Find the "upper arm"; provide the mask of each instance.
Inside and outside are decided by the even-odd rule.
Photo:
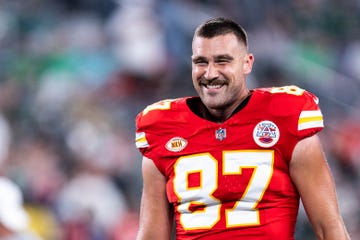
[[[143,188],[140,211],[140,225],[139,232],[137,238],[139,240],[146,239],[166,240],[170,239],[171,235],[172,223],[172,214],[169,203],[166,197],[166,180],[165,178],[156,167],[152,160],[143,156],[142,168],[143,182]]]
[[[317,236],[320,239],[348,239],[346,231],[341,217],[339,211],[334,181],[331,172],[324,155],[318,136],[315,135],[301,140],[295,147],[290,164],[290,174],[292,179],[298,190],[306,212]]]

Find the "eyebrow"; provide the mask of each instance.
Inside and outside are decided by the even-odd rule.
[[[226,54],[221,54],[223,55],[219,55],[215,56],[215,60],[223,59],[232,60],[234,59],[234,57],[230,55]]]
[[[226,54],[220,54],[222,55],[217,55],[214,57],[215,61],[222,59],[233,60],[234,58],[233,56]],[[209,59],[207,58],[202,56],[198,56],[193,58],[192,59],[193,62],[202,61],[206,61]]]
[[[207,61],[207,58],[206,58],[202,56],[198,56],[196,57],[192,57],[192,61],[194,62],[203,61]]]

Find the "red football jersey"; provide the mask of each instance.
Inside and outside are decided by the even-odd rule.
[[[136,145],[143,155],[151,159],[167,180],[167,198],[174,207],[176,222],[176,239],[245,239],[269,239],[286,240],[293,239],[299,203],[299,195],[290,178],[289,165],[294,147],[299,140],[314,134],[323,128],[322,114],[318,106],[318,99],[312,94],[293,85],[283,87],[254,89],[250,98],[246,105],[223,123],[216,123],[203,119],[190,110],[188,102],[198,97],[190,97],[161,101],[149,106],[137,116]]]

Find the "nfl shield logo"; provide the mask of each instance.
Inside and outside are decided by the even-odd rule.
[[[215,135],[217,140],[221,141],[225,139],[226,137],[226,129],[221,128],[217,130],[216,129]]]

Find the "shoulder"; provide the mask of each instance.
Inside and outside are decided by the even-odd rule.
[[[167,99],[159,101],[149,105],[142,110],[136,117],[136,144],[137,148],[141,149],[142,153],[148,152],[148,148],[150,147],[150,142],[156,141],[163,136],[167,136],[168,134],[173,132],[182,130],[182,126],[187,120],[185,115],[188,115],[190,111],[186,104],[188,97],[183,98],[171,99]],[[153,159],[153,156],[149,156],[150,159]]]
[[[316,95],[306,90],[293,85],[289,86],[255,89],[254,94],[258,100],[256,104],[263,103],[266,107],[267,111],[273,116],[278,117],[288,117],[294,121],[294,125],[296,125],[296,131],[299,139],[310,136],[321,130],[324,126],[322,113],[319,106],[319,100]]]
[[[260,88],[254,89],[255,92],[265,97],[270,97],[274,99],[279,99],[293,101],[299,101],[303,102],[308,101],[315,102],[317,105],[318,101],[318,98],[312,93],[295,85],[291,85],[287,86],[274,87],[266,88]]]
[[[268,104],[268,110],[275,114],[280,115],[288,115],[299,114],[303,111],[308,111],[319,110],[319,105],[318,107],[319,100],[316,95],[310,92],[295,85],[289,85],[291,86],[286,86],[266,88],[262,88],[254,89],[254,95],[256,95],[258,99],[263,101]]]
[[[187,110],[186,105],[186,101],[188,97],[182,97],[184,98],[169,99],[161,100],[157,102],[151,104],[145,107],[136,117],[136,123],[137,127],[141,127],[151,125],[155,123],[159,124],[160,122],[164,122],[174,120],[179,113]]]

